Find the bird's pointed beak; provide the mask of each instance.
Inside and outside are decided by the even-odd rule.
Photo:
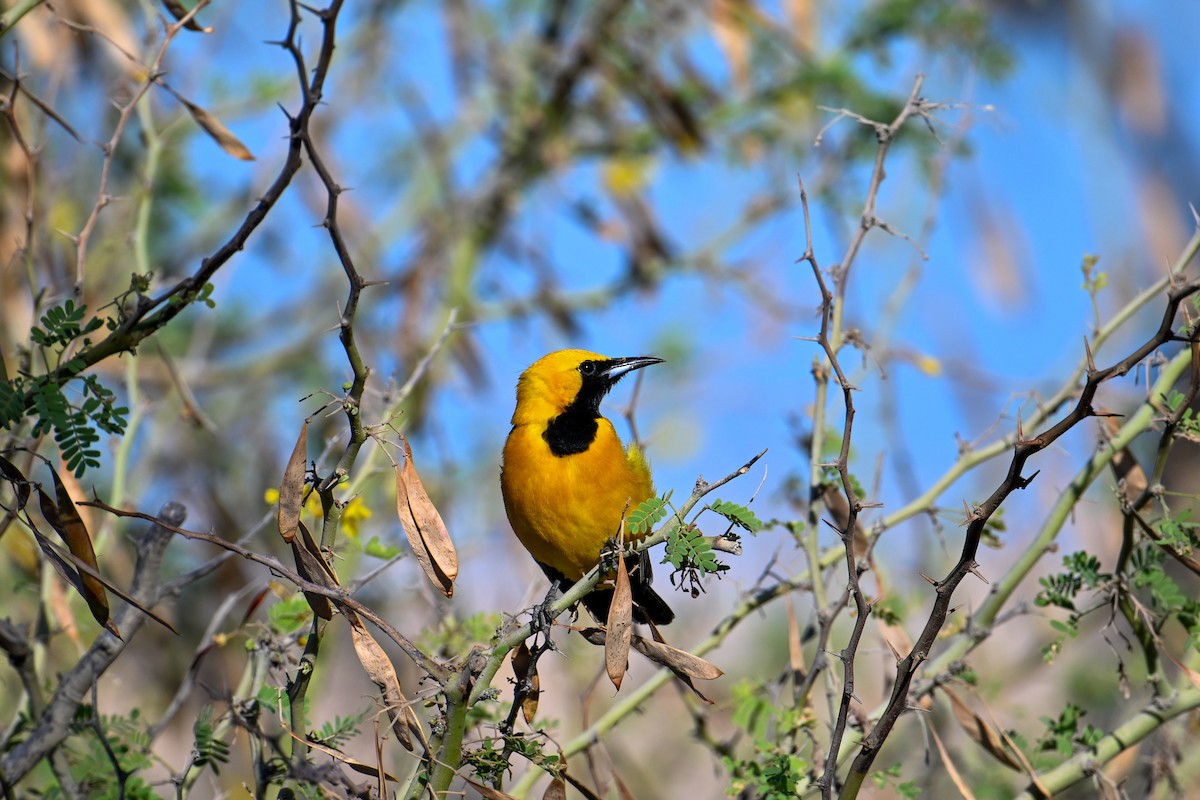
[[[605,369],[603,373],[606,378],[614,382],[626,374],[644,367],[663,362],[663,359],[651,356],[641,356],[637,357],[627,357],[613,358]]]

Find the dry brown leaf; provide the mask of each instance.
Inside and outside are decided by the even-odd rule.
[[[468,778],[463,779],[486,800],[517,800],[513,796],[501,791],[477,782]]]
[[[300,434],[287,464],[279,490],[277,521],[279,531],[285,542],[292,543],[297,532],[304,499],[305,478],[307,459],[307,436],[308,424],[307,419],[302,426]]]
[[[454,581],[458,573],[457,555],[442,518],[426,492],[414,465],[411,447],[407,440],[402,437],[405,451],[404,465],[396,470],[397,502],[397,513],[413,553],[430,581],[447,597],[452,597],[454,589]]]
[[[635,635],[632,640],[633,647],[654,662],[667,667],[678,674],[702,680],[713,680],[722,676],[724,672],[711,663],[699,657],[665,643],[651,640]]]
[[[96,568],[69,551],[62,551],[36,528],[31,531],[39,547],[63,580],[71,584],[86,599],[86,594],[81,578],[86,577],[97,582],[105,590],[112,593],[128,604],[177,635],[180,632],[162,617],[151,610],[127,593],[103,577]],[[38,488],[44,516],[48,510],[53,514],[58,513],[39,486]],[[112,634],[121,639],[121,634],[113,621],[109,619],[101,624]],[[107,510],[114,510],[104,505]]]
[[[98,564],[90,536],[74,503],[56,471],[50,468],[54,484],[57,503],[53,502],[39,487],[39,500],[43,516],[65,542],[69,550],[77,559],[98,571]],[[80,571],[77,585],[93,616],[101,626],[109,627],[109,605],[104,586],[99,579]]]
[[[90,591],[84,587],[81,578],[81,572],[57,551],[54,544],[44,535],[34,528],[33,534],[38,545],[44,555],[64,582],[69,583],[86,601]],[[53,527],[57,522],[57,511],[39,485],[38,489],[39,501],[42,507],[43,515]],[[107,618],[107,612],[104,620],[97,619],[98,623],[120,638],[120,633],[112,620]],[[61,610],[68,614],[64,605]],[[87,576],[94,580],[96,576]],[[97,613],[93,609],[93,616]]]
[[[985,701],[976,694],[972,693],[975,698],[983,707],[990,719],[994,730],[998,731],[1008,749],[1009,753],[1015,757],[1036,791],[1045,797],[1052,797],[1052,794],[1040,780],[1038,773],[1020,748],[1012,738],[1003,728],[995,714]]]
[[[693,677],[706,680],[716,679],[724,674],[719,668],[699,657],[673,647],[661,639],[661,635],[655,626],[650,626],[658,641],[650,640],[636,634],[632,636],[632,647],[654,662],[671,670],[679,680],[689,687],[700,700],[710,705],[714,702],[698,690],[692,682]],[[566,626],[570,629],[577,631],[586,641],[597,646],[604,646],[606,633],[604,628],[596,627],[580,627]]]
[[[941,689],[950,701],[954,716],[967,735],[979,744],[990,754],[1004,765],[1016,771],[1021,771],[1022,767],[1012,756],[1002,738],[989,723],[973,712],[955,692],[943,686]]]
[[[371,681],[378,687],[384,700],[385,708],[392,723],[392,728],[401,744],[409,751],[413,751],[413,743],[410,728],[420,731],[420,726],[401,688],[394,666],[382,648],[365,627],[358,615],[347,613],[346,616],[351,625],[352,642],[359,660]]]
[[[576,631],[587,641],[591,644],[597,646],[603,646],[605,638],[605,628],[593,626],[581,628],[565,625],[568,629]]]
[[[336,575],[321,553],[319,548],[304,523],[298,522],[301,537],[290,540],[297,571],[300,576],[310,582],[329,588],[341,586]],[[327,596],[305,590],[304,594],[314,613],[323,619],[328,620],[332,618],[333,607]]]
[[[86,530],[93,530],[96,526],[91,509],[84,504],[89,498],[82,486],[69,470],[59,475],[66,491],[66,495],[74,506]]]
[[[556,777],[552,781],[543,795],[542,800],[566,800],[566,783],[562,778]]]
[[[631,586],[626,565],[623,557],[619,557],[614,589],[606,624],[605,647],[605,664],[608,676],[618,691],[628,667],[628,658],[632,635],[632,619],[633,607]]]
[[[526,723],[532,726],[538,707],[540,692],[540,677],[532,660],[532,655],[526,643],[522,642],[513,652],[512,661],[513,669],[519,683],[525,676],[529,676],[529,691],[522,700],[521,709]],[[531,666],[533,671],[530,676]]]
[[[250,161],[255,158],[249,149],[215,116],[203,108],[190,101],[176,92],[172,91],[173,96],[186,108],[196,123],[226,152],[239,160]]]
[[[163,0],[163,4],[177,20],[181,20],[190,13],[191,9],[178,0]],[[212,27],[201,26],[196,20],[196,16],[192,16],[184,25],[186,29],[198,32],[207,33],[212,33]]]
[[[929,729],[940,757],[948,775],[964,800],[975,800],[975,797],[966,784],[948,754],[934,726],[930,724]]]

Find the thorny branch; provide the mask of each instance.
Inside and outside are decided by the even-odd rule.
[[[293,583],[302,591],[327,597],[355,611],[373,623],[391,639],[419,667],[436,680],[445,678],[445,670],[425,654],[378,614],[352,598],[344,588],[327,586],[308,581],[274,557],[261,554],[234,542],[222,538],[216,535],[183,529],[151,515],[114,508],[97,499],[79,504],[97,508],[120,517],[138,518],[153,522],[185,538],[206,542],[235,553],[245,559],[262,565]]]
[[[830,799],[837,791],[837,769],[842,740],[854,695],[854,660],[870,609],[857,580],[866,566],[856,558],[850,534],[863,504],[855,495],[847,466],[854,411],[851,386],[837,361],[837,353],[845,342],[841,326],[847,275],[868,230],[877,227],[890,230],[879,222],[875,210],[877,194],[884,175],[884,156],[900,125],[913,116],[924,116],[938,105],[926,103],[919,96],[921,81],[918,77],[908,103],[891,125],[878,124],[842,109],[832,123],[848,117],[875,128],[879,146],[861,222],[841,264],[832,270],[835,286],[830,292],[813,251],[806,196],[802,182],[800,188],[806,235],[806,250],[799,260],[810,262],[821,297],[821,326],[816,338],[843,393],[845,417],[840,454],[832,465],[838,471],[850,510],[845,528],[837,528],[842,539],[848,580],[847,591],[818,611],[818,651],[800,694],[803,699],[825,662],[824,653],[831,623],[853,597],[857,613],[847,646],[838,654],[845,668],[842,692],[822,778],[818,782],[823,796]],[[1088,349],[1085,384],[1077,394],[1074,409],[1039,436],[1026,440],[1018,430],[1008,475],[988,500],[968,513],[968,528],[959,562],[945,579],[934,583],[938,593],[925,628],[907,656],[899,661],[891,698],[874,727],[864,739],[840,796],[854,798],[879,750],[901,713],[908,708],[908,694],[913,676],[926,657],[948,614],[951,595],[966,574],[979,574],[975,556],[986,521],[1012,491],[1026,487],[1036,475],[1021,477],[1026,461],[1094,412],[1090,404],[1098,386],[1106,380],[1126,374],[1157,348],[1171,341],[1190,340],[1173,334],[1173,322],[1183,299],[1200,289],[1200,282],[1170,285],[1166,311],[1156,334],[1128,357],[1104,370],[1096,369]],[[821,449],[815,429],[812,456],[814,468],[813,501],[819,498],[817,461]],[[823,405],[828,373],[814,368],[818,386],[818,411]],[[810,574],[815,575],[819,564],[810,552]]]
[[[806,236],[806,249],[801,259],[810,264],[821,295],[821,324],[817,339],[834,371],[842,390],[845,409],[843,432],[840,451],[834,465],[838,471],[849,508],[845,527],[837,529],[844,548],[848,581],[847,591],[833,607],[819,610],[820,620],[819,652],[823,652],[835,617],[845,608],[848,600],[853,599],[857,613],[848,642],[838,655],[843,665],[842,693],[821,781],[823,795],[829,799],[833,796],[837,765],[837,755],[849,717],[851,704],[855,699],[855,659],[871,608],[863,593],[859,579],[866,566],[858,563],[853,534],[859,511],[864,507],[854,490],[848,467],[850,446],[855,412],[852,394],[854,389],[842,369],[830,339],[830,322],[834,299],[827,287],[813,249],[807,195],[801,180],[800,189]],[[801,697],[805,696],[820,671],[815,663],[810,670]],[[872,184],[876,192],[881,175]]]
[[[301,167],[309,123],[321,101],[334,50],[336,22],[344,0],[333,0],[328,8],[317,13],[324,27],[318,59],[309,77],[299,39],[301,5],[294,0],[290,3],[291,17],[285,36],[278,43],[294,60],[303,94],[300,111],[288,117],[290,133],[287,154],[274,180],[236,229],[222,245],[202,260],[193,273],[153,296],[138,294],[135,305],[124,310],[115,327],[101,340],[77,352],[72,367],[62,366],[50,373],[46,380],[62,385],[79,373],[116,354],[134,351],[139,344],[159,330],[192,304],[205,284],[246,245],[251,236],[278,202]],[[102,183],[93,217],[108,202],[106,184]],[[77,271],[86,255],[86,240],[91,228],[86,225],[79,239],[85,243],[77,258]],[[22,407],[27,411],[33,408],[36,397],[34,390],[22,397]],[[151,71],[141,91],[142,95],[153,81],[155,72]],[[113,141],[118,140],[121,130],[116,130]],[[77,283],[82,284],[82,275],[77,273]],[[167,30],[177,32],[177,25]],[[113,155],[106,151],[106,160]],[[201,2],[193,11],[205,5]]]
[[[163,38],[151,63],[145,69],[146,75],[127,103],[120,107],[117,121],[110,139],[101,146],[104,154],[96,200],[81,230],[73,239],[76,248],[74,297],[83,298],[84,283],[89,243],[102,211],[113,200],[109,193],[109,181],[118,147],[134,111],[146,93],[161,75],[163,61],[171,44],[178,34],[185,29],[199,11],[206,7],[212,0],[199,0],[191,10],[174,24],[167,25]]]
[[[895,681],[888,703],[875,725],[863,739],[860,751],[852,763],[842,796],[855,797],[875,758],[900,716],[908,707],[909,690],[915,675],[927,657],[949,613],[952,594],[967,574],[977,574],[976,554],[988,520],[1012,492],[1026,488],[1038,474],[1023,476],[1025,465],[1032,456],[1052,445],[1056,440],[1085,419],[1097,413],[1091,404],[1101,383],[1126,374],[1164,344],[1180,341],[1191,343],[1196,335],[1194,328],[1183,337],[1174,332],[1175,320],[1183,300],[1200,290],[1200,280],[1193,280],[1170,287],[1167,293],[1167,304],[1158,329],[1146,342],[1120,361],[1104,369],[1091,365],[1075,406],[1057,422],[1040,434],[1028,439],[1018,436],[1006,476],[988,498],[970,511],[960,557],[957,563],[945,578],[934,583],[936,594],[933,606],[923,629],[910,651],[897,665]]]
[[[843,327],[846,288],[851,269],[868,232],[877,227],[896,236],[896,232],[879,219],[876,210],[879,191],[886,174],[885,165],[889,149],[901,127],[915,115],[928,120],[928,114],[943,105],[929,102],[919,96],[925,77],[917,75],[906,103],[891,124],[869,121],[844,109],[818,134],[818,144],[826,129],[847,116],[874,128],[878,145],[859,225],[839,265],[831,270],[836,288],[829,290],[814,251],[807,197],[802,179],[799,185],[807,248],[798,261],[808,261],[820,292],[820,328],[815,340],[822,350],[828,366],[814,364],[813,374],[817,385],[813,437],[810,454],[812,465],[812,484],[810,488],[810,526],[807,547],[814,584],[820,587],[816,546],[815,510],[822,493],[819,458],[823,450],[824,410],[830,367],[843,394],[844,416],[839,454],[832,466],[837,470],[848,507],[843,527],[836,527],[843,545],[848,587],[834,602],[818,609],[818,652],[798,694],[804,700],[827,663],[824,655],[834,621],[853,599],[856,615],[847,644],[837,655],[843,666],[842,690],[820,785],[824,797],[833,798],[836,783],[837,757],[855,697],[855,667],[857,652],[871,609],[858,580],[867,567],[859,561],[854,538],[858,514],[866,506],[856,494],[848,465],[855,412],[852,393],[855,389],[841,367],[837,356],[846,340]]]
[[[55,750],[68,735],[71,721],[84,696],[125,647],[148,618],[132,606],[126,605],[117,614],[114,621],[125,637],[121,639],[106,630],[102,631],[78,663],[62,677],[52,697],[36,720],[34,729],[25,740],[4,755],[0,762],[0,775],[9,786],[14,785],[43,758]],[[187,514],[182,505],[168,502],[157,517],[145,517],[150,523],[143,534],[137,550],[139,557],[128,593],[143,606],[152,606],[161,593],[159,571],[167,545],[171,539],[167,529],[183,522]]]

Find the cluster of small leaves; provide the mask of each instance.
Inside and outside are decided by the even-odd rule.
[[[1192,408],[1188,407],[1184,411],[1177,424],[1174,435],[1194,442],[1200,442],[1200,420]],[[1172,390],[1166,399],[1166,406],[1172,414],[1176,414],[1186,398],[1184,394],[1176,390]]]
[[[800,732],[814,724],[815,719],[803,709],[773,703],[767,687],[743,681],[732,689],[735,705],[732,719],[735,725],[747,734],[753,746],[753,751],[743,758],[728,752],[722,757],[725,767],[731,777],[728,794],[778,800],[795,797],[798,786],[807,778],[810,765],[792,746]]]
[[[1104,271],[1097,271],[1095,268],[1099,260],[1099,255],[1090,254],[1084,256],[1080,267],[1084,277],[1082,288],[1095,299],[1096,294],[1105,288],[1108,283],[1108,274]]]
[[[476,777],[482,782],[495,786],[500,785],[509,770],[508,758],[504,748],[496,745],[500,740],[485,738],[478,747],[464,751],[463,756],[464,763],[470,767]]]
[[[1043,659],[1048,663],[1053,661],[1061,651],[1066,641],[1077,637],[1079,632],[1078,625],[1083,614],[1076,607],[1077,595],[1085,589],[1095,590],[1111,581],[1112,575],[1100,571],[1101,565],[1098,559],[1090,553],[1078,551],[1063,558],[1064,572],[1040,578],[1041,589],[1035,598],[1035,604],[1040,607],[1052,606],[1062,608],[1071,612],[1066,620],[1050,619],[1050,626],[1060,634],[1053,641],[1042,648]]]
[[[128,800],[155,800],[160,796],[137,773],[149,767],[152,762],[148,754],[151,739],[140,721],[140,710],[134,709],[126,716],[102,716],[99,721],[109,747],[126,776],[123,782],[119,779],[108,751],[98,737],[92,723],[93,709],[90,704],[82,704],[77,710],[70,728],[70,772],[85,797],[112,798],[122,797]],[[56,784],[47,788],[43,797],[56,799],[73,797]]]
[[[260,708],[270,716],[277,716],[282,713],[286,703],[286,698],[283,691],[280,687],[272,685],[264,685],[259,688],[254,700]],[[309,711],[308,699],[306,698],[304,707],[306,719]]]
[[[88,468],[99,468],[101,452],[93,447],[100,439],[97,428],[113,435],[121,435],[127,426],[128,408],[116,405],[113,393],[101,384],[94,374],[79,378],[83,393],[83,400],[75,404],[70,402],[59,385],[51,381],[42,380],[34,382],[34,413],[37,419],[33,432],[34,437],[52,429],[54,438],[62,453],[66,467],[78,477],[82,476]]]
[[[644,501],[626,515],[626,529],[629,535],[640,536],[649,533],[658,522],[665,518],[672,492],[668,491],[661,498],[653,497]]]
[[[1043,577],[1039,580],[1042,587],[1035,599],[1035,604],[1040,607],[1055,606],[1071,611],[1077,611],[1075,600],[1080,591],[1085,588],[1094,590],[1111,579],[1111,575],[1100,571],[1101,564],[1095,556],[1084,551],[1079,551],[1064,557],[1063,562],[1066,571],[1054,575]]]
[[[1200,602],[1189,596],[1163,568],[1165,555],[1157,546],[1145,545],[1132,552],[1130,560],[1130,569],[1134,588],[1148,591],[1152,609],[1163,619],[1173,615],[1178,616],[1185,626],[1194,634],[1194,622],[1200,614]]]
[[[169,305],[175,306],[182,305],[186,306],[197,302],[202,303],[211,309],[215,307],[216,303],[211,297],[215,288],[212,283],[205,283],[201,288],[189,291],[189,292],[172,295],[168,300]]]
[[[341,749],[351,739],[358,734],[362,723],[375,709],[369,708],[361,712],[344,717],[336,714],[333,720],[326,721],[320,730],[309,733],[308,737],[310,741],[330,747]]]
[[[745,530],[754,535],[761,530],[763,525],[752,510],[745,506],[730,502],[723,501],[719,499],[708,505],[709,509],[726,518],[736,526]]]
[[[1104,736],[1104,732],[1087,723],[1080,730],[1080,722],[1087,711],[1072,703],[1068,703],[1060,713],[1057,719],[1044,716],[1040,718],[1046,730],[1038,742],[1038,749],[1042,751],[1051,751],[1064,758],[1070,756],[1077,745],[1089,749],[1094,747]]]
[[[286,635],[294,632],[307,625],[311,621],[312,611],[307,600],[302,593],[296,592],[290,597],[275,603],[268,608],[268,618],[272,628],[276,633]]]
[[[1190,518],[1192,513],[1190,508],[1186,508],[1173,517],[1168,516],[1159,521],[1155,526],[1163,544],[1181,555],[1190,555],[1200,542],[1197,538],[1196,531],[1200,527],[1200,523],[1192,522]]]
[[[99,317],[93,317],[84,324],[87,309],[85,305],[76,306],[73,300],[68,299],[62,306],[51,308],[41,318],[41,326],[34,325],[29,333],[32,344],[56,350],[59,355],[75,340],[82,338],[84,347],[90,344],[90,339],[84,337],[102,327],[104,323]]]
[[[210,766],[215,774],[219,774],[219,765],[229,762],[230,749],[228,744],[215,736],[214,715],[213,706],[206,706],[202,708],[193,725],[194,747],[192,758],[192,766],[199,768]]]
[[[714,574],[719,575],[730,568],[718,560],[710,542],[695,525],[679,526],[669,534],[666,545],[663,563],[669,563],[675,568],[670,577],[672,584],[696,597],[704,591],[702,581],[703,575]]]
[[[483,740],[479,747],[464,752],[462,761],[469,766],[480,781],[497,787],[501,785],[510,768],[509,762],[511,755],[519,755],[553,775],[557,775],[562,766],[561,758],[556,754],[548,754],[544,752],[544,745],[539,738],[518,734],[505,737]]]
[[[871,608],[872,616],[879,620],[883,623],[889,625],[897,625],[901,624],[903,608],[897,608],[903,602],[894,596],[886,596],[878,599]]]
[[[905,800],[914,800],[922,795],[920,787],[913,781],[902,781],[902,768],[900,764],[895,764],[885,769],[876,771],[871,774],[871,778],[877,789],[884,790],[891,784],[896,795]]]
[[[32,326],[30,337],[33,344],[53,351],[53,358],[46,356],[47,366],[67,371],[72,377],[64,386],[48,375],[36,377],[19,376],[0,385],[0,427],[10,429],[25,417],[24,397],[32,398],[31,415],[35,418],[34,437],[51,431],[69,469],[79,478],[90,468],[98,468],[100,453],[95,447],[102,431],[115,435],[123,434],[127,425],[128,408],[117,405],[113,392],[101,384],[95,375],[79,376],[85,363],[76,357],[60,364],[68,348],[78,341],[84,348],[91,344],[90,334],[105,324],[99,317],[93,317],[85,323],[86,306],[77,306],[69,299],[63,306],[50,309],[41,317],[41,325]],[[80,398],[73,402],[64,391],[65,386],[78,384]]]

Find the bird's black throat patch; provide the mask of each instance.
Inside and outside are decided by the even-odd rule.
[[[562,457],[583,452],[591,446],[597,435],[600,402],[617,381],[606,376],[604,367],[612,362],[586,362],[594,368],[589,373],[581,370],[582,384],[578,394],[562,413],[549,421],[543,436],[555,456]]]

